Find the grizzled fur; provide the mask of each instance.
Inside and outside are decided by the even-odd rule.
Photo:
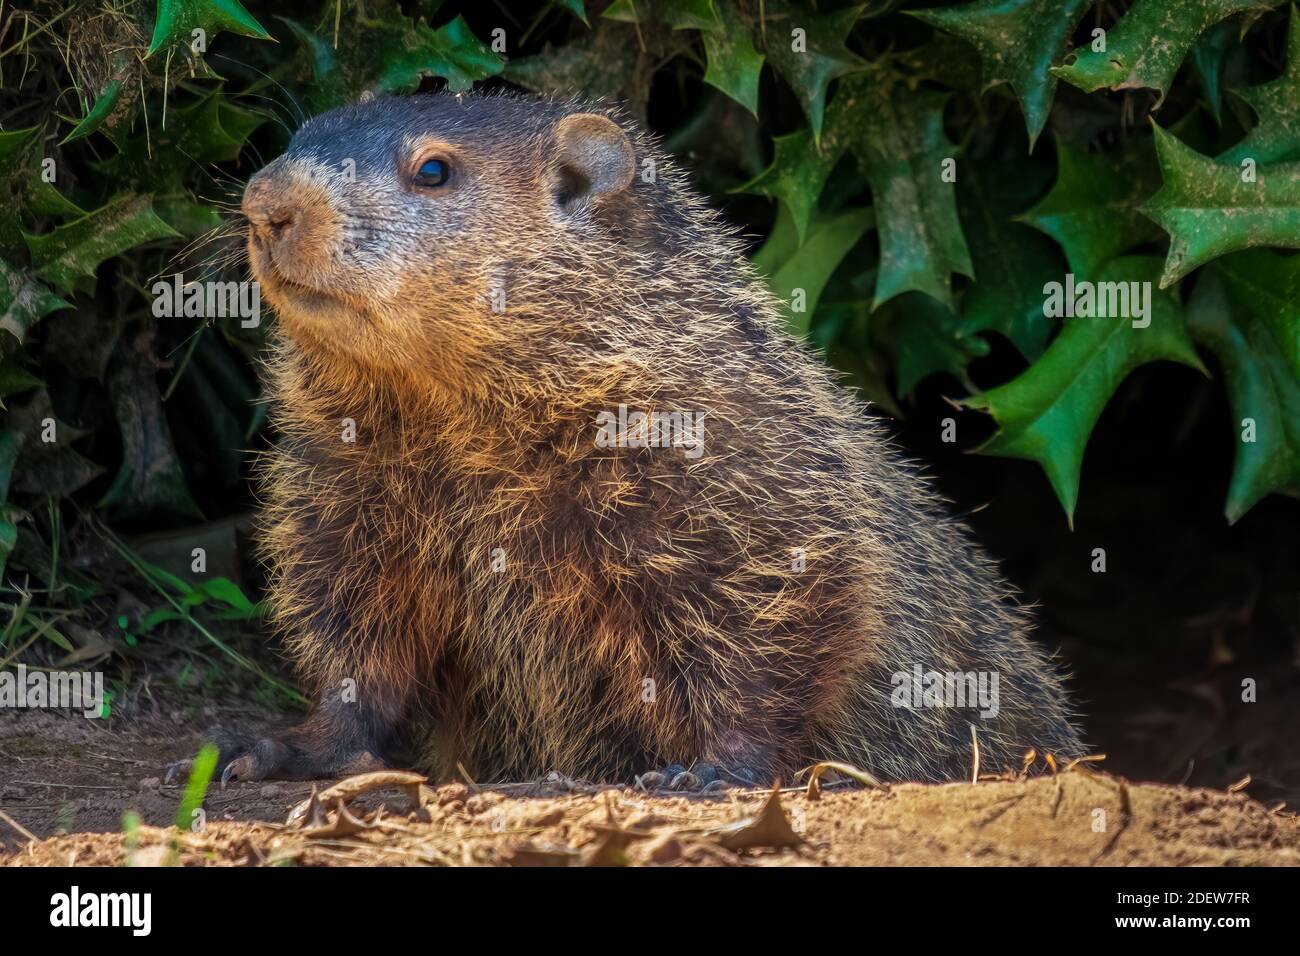
[[[1082,753],[1060,681],[996,568],[825,366],[783,331],[774,300],[729,231],[651,140],[610,107],[518,97],[444,94],[363,102],[312,119],[246,190],[253,269],[278,313],[280,338],[269,371],[281,441],[266,469],[265,545],[273,568],[272,602],[301,676],[318,701],[310,719],[287,739],[229,744],[233,776],[313,776],[375,766],[397,754],[440,776],[462,764],[476,780],[526,779],[548,772],[615,781],[670,762],[711,761],[738,779],[764,783],[824,758],[848,761],[886,778],[936,780],[970,774],[974,724],[985,770],[1015,765],[1030,746],[1066,757]],[[985,720],[972,708],[899,709],[891,704],[892,673],[923,670],[997,672],[1001,711]],[[597,415],[623,405],[634,411],[704,413],[704,453],[695,459],[674,448],[599,447]],[[412,174],[430,155],[451,163],[452,180],[435,190],[412,185]]]

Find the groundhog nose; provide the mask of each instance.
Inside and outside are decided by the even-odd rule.
[[[254,237],[262,241],[277,242],[287,238],[292,232],[298,218],[298,212],[292,205],[282,202],[270,204],[249,203],[245,201],[244,209]]]
[[[246,187],[241,205],[242,211],[248,220],[254,238],[269,242],[279,242],[291,234],[296,221],[300,218],[299,211],[288,195],[283,183],[278,182],[269,168],[252,178]]]
[[[291,227],[294,221],[294,213],[293,209],[280,208],[268,213],[265,228],[273,239],[279,239],[285,231]]]

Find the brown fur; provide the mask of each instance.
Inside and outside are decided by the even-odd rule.
[[[821,362],[783,332],[773,299],[733,236],[645,135],[608,107],[497,96],[438,96],[361,103],[310,121],[285,156],[250,182],[245,202],[256,235],[249,252],[283,333],[268,369],[282,441],[266,467],[266,545],[273,569],[272,601],[303,679],[320,703],[297,748],[333,748],[338,759],[408,740],[422,766],[444,776],[460,761],[478,779],[530,778],[548,772],[617,780],[669,762],[712,761],[758,781],[831,757],[891,778],[940,779],[969,773],[974,723],[987,769],[1015,763],[1030,745],[1068,757],[1081,752],[1060,682],[995,567]],[[609,116],[625,130],[637,165],[633,181],[572,202],[561,123],[570,114]],[[892,707],[891,674],[913,668],[997,672],[1001,714],[982,720],[972,709]],[[704,412],[704,453],[694,460],[677,448],[599,448],[595,416],[624,404],[631,410]],[[412,190],[406,176],[430,150],[450,158],[457,179],[439,191]],[[577,165],[621,161],[610,151],[573,158]],[[357,682],[357,704],[337,699],[346,680]],[[492,290],[505,289],[506,311],[492,312]],[[356,160],[355,183],[339,174],[346,158]],[[356,422],[356,442],[342,441],[346,419]]]

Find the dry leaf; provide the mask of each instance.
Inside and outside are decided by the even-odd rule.
[[[820,785],[820,777],[828,770],[841,774],[867,786],[887,792],[888,788],[869,773],[851,765],[837,762],[818,762],[809,771],[809,779],[807,797],[811,800],[819,799],[821,790]]]
[[[716,831],[721,845],[728,850],[740,850],[763,847],[779,848],[800,846],[804,841],[793,829],[780,804],[780,786],[777,782],[758,816],[743,819]]]
[[[426,782],[427,778],[417,773],[385,770],[355,775],[332,785],[319,794],[319,802],[328,806],[337,800],[349,802],[365,792],[386,787],[395,787],[405,790],[417,807],[421,805],[422,794],[420,785]],[[299,826],[306,817],[313,798],[309,798],[295,806],[290,812],[286,820],[286,826]]]

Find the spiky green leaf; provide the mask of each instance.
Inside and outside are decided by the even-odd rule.
[[[177,44],[191,45],[194,29],[203,29],[208,42],[220,32],[226,31],[266,40],[272,38],[255,18],[236,0],[158,0],[154,31],[146,56],[151,56],[160,49]]]
[[[765,57],[755,49],[750,33],[749,26],[741,14],[729,4],[721,8],[721,28],[702,32],[707,59],[704,81],[725,93],[757,116],[759,77]]]
[[[953,184],[944,177],[946,161],[955,160],[956,150],[944,133],[943,114],[947,93],[909,89],[901,84],[883,84],[868,74],[854,74],[841,81],[834,112],[837,122],[834,140],[848,142],[870,184],[880,241],[880,270],[873,303],[877,306],[907,291],[921,291],[950,306],[950,274],[974,275],[957,212]],[[840,130],[840,115],[846,128]]]
[[[1160,234],[1137,210],[1138,204],[1154,192],[1158,184],[1156,168],[1149,150],[1135,150],[1116,156],[1085,153],[1058,142],[1058,176],[1050,193],[1019,218],[1055,239],[1064,248],[1071,270],[1080,276],[1095,275],[1107,261]]]
[[[865,62],[845,48],[845,40],[866,6],[852,6],[824,13],[812,14],[784,0],[766,0],[765,17],[760,34],[765,40],[764,51],[773,68],[789,85],[799,99],[815,138],[821,138],[828,84],[835,78],[865,68]]]
[[[23,270],[19,270],[0,258],[0,330],[8,334],[0,334],[0,354],[9,354],[24,340],[29,330],[43,317],[56,310],[70,308],[69,304],[58,297],[46,285]]]
[[[1252,107],[1257,116],[1257,123],[1241,142],[1218,156],[1219,162],[1239,166],[1243,160],[1250,159],[1260,166],[1273,163],[1300,161],[1300,18],[1293,5],[1289,23],[1286,62],[1283,73],[1273,81],[1235,92]]]
[[[179,235],[152,211],[150,197],[125,194],[112,200],[104,206],[49,233],[37,236],[24,235],[36,274],[64,291],[71,292],[78,278],[93,278],[100,263],[131,248],[156,239],[175,237]]]
[[[1300,248],[1300,162],[1280,163],[1249,170],[1223,164],[1193,150],[1159,127],[1154,127],[1157,151],[1164,182],[1162,188],[1141,209],[1170,234],[1170,248],[1160,286],[1166,287],[1208,261],[1234,251],[1261,246]]]
[[[1051,72],[1084,91],[1150,88],[1165,94],[1184,59],[1196,40],[1206,29],[1232,15],[1243,12],[1262,13],[1278,5],[1283,0],[1137,0],[1105,38],[1105,50],[1082,47],[1072,52],[1073,61],[1064,66],[1052,68]]]
[[[1012,381],[966,400],[965,404],[992,414],[1001,429],[978,450],[983,453],[1037,461],[1043,467],[1072,525],[1076,505],[1083,453],[1093,428],[1114,391],[1133,370],[1150,361],[1170,360],[1197,368],[1203,368],[1184,326],[1178,303],[1171,294],[1150,288],[1159,268],[1158,260],[1147,257],[1129,257],[1112,261],[1097,277],[1098,282],[1145,283],[1150,295],[1149,326],[1135,329],[1131,316],[1065,318],[1062,330],[1038,361]]]
[[[853,209],[817,222],[810,229],[806,240],[788,255],[780,257],[780,265],[769,279],[770,286],[783,303],[788,329],[796,336],[805,336],[823,290],[835,270],[872,225],[874,218],[870,209]]]
[[[964,39],[979,51],[983,63],[985,87],[1004,82],[1010,84],[1022,106],[1029,134],[1031,148],[1048,120],[1057,79],[1049,69],[1064,53],[1073,30],[1091,4],[1091,0],[978,0],[973,3],[935,9],[907,11],[913,16]]]
[[[1187,326],[1197,341],[1215,354],[1222,366],[1233,411],[1234,465],[1225,508],[1229,522],[1235,522],[1265,495],[1276,492],[1300,495],[1300,257],[1284,257],[1267,250],[1254,250],[1223,257],[1201,273],[1187,310]]]

